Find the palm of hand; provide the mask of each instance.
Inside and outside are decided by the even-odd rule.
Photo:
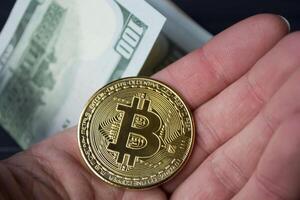
[[[173,199],[216,199],[220,200],[235,199],[298,199],[300,195],[297,189],[300,185],[300,152],[296,147],[300,145],[300,134],[296,132],[300,127],[297,122],[300,118],[295,112],[300,109],[300,70],[295,68],[300,65],[299,51],[300,47],[299,39],[300,35],[296,33],[285,36],[288,32],[287,27],[283,20],[277,16],[265,15],[260,15],[248,19],[230,28],[217,36],[204,47],[194,52],[155,75],[155,78],[167,83],[177,89],[185,98],[193,111],[196,124],[196,143],[191,157],[183,171],[174,179],[158,188],[144,191],[130,191],[110,186],[100,180],[88,171],[81,158],[77,143],[75,129],[71,129],[62,134],[57,135],[3,162],[0,169],[8,173],[1,173],[0,177],[8,180],[9,184],[21,186],[19,192],[12,192],[16,199],[22,199],[26,196],[50,199],[162,199],[169,197]],[[7,184],[7,191],[11,190]]]

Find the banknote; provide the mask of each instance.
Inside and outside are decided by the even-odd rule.
[[[138,74],[158,36],[165,21],[165,17],[143,0],[25,0],[18,0],[0,36],[0,124],[18,143],[21,147],[26,148],[30,145],[56,132],[68,127],[76,125],[81,111],[85,103],[92,94],[106,83],[124,76],[133,76]]]

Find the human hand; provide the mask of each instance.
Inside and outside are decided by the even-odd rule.
[[[288,34],[288,27],[284,20],[277,16],[269,15],[258,15],[245,20],[230,28],[215,37],[202,48],[192,53],[155,75],[154,78],[166,83],[176,89],[186,100],[193,112],[196,125],[196,141],[192,155],[186,166],[175,178],[158,188],[142,191],[125,190],[111,186],[101,181],[86,168],[79,151],[75,129],[71,129],[48,139],[24,152],[18,154],[0,163],[0,199],[9,196],[13,199],[35,198],[40,199],[163,199],[169,197],[173,199],[203,199],[226,200],[232,198],[236,200],[271,199],[300,199],[300,193],[300,114],[296,114],[300,107],[300,33]]]

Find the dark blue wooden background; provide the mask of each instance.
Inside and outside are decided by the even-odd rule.
[[[270,0],[266,1],[258,0],[228,0],[224,1],[216,0],[172,0],[175,2],[193,18],[200,24],[213,34],[215,34],[223,30],[238,21],[252,15],[259,13],[266,13],[264,12],[279,14],[285,16],[290,21],[292,30],[300,30],[300,0]],[[17,144],[13,141],[5,131],[0,126],[0,160],[8,157],[21,150],[20,149]],[[0,2],[0,28],[1,30],[16,0],[4,0]]]

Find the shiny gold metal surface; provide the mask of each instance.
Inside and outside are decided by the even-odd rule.
[[[191,153],[195,136],[194,125],[191,113],[179,95],[170,88],[162,83],[148,78],[125,78],[111,83],[102,88],[93,95],[88,102],[82,113],[78,127],[78,140],[81,153],[88,167],[100,178],[106,182],[118,186],[134,189],[142,189],[156,186],[168,180],[176,174],[183,166]]]

